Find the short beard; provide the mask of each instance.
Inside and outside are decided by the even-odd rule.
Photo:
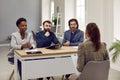
[[[69,28],[73,31],[76,31],[78,29],[76,28]]]
[[[44,29],[45,32],[50,32],[50,29]]]

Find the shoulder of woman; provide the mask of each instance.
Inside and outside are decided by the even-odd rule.
[[[89,40],[87,40],[84,42],[79,44],[80,48],[84,47],[88,47],[94,44]]]
[[[18,36],[19,34],[19,32],[17,31],[15,32],[14,32],[10,35],[13,36]]]
[[[101,42],[102,47],[103,46],[107,46],[107,45],[105,42]]]
[[[101,45],[106,48],[107,44],[104,42],[102,42]]]
[[[79,49],[84,47],[85,43],[83,42],[82,44],[81,42],[78,46]]]

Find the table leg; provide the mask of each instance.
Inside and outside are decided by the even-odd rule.
[[[18,80],[17,74],[18,70],[17,60],[17,56],[15,54],[14,59],[14,66],[15,64],[14,68],[15,66],[14,70],[15,68],[14,76],[14,80]]]

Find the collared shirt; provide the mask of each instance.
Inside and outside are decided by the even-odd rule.
[[[76,34],[76,32],[73,33],[72,31],[71,34],[70,42],[72,43],[76,42],[74,40],[74,38]]]
[[[52,43],[53,42],[55,44],[60,44],[60,43],[57,38],[53,32],[50,32],[50,34],[47,38],[45,35],[45,31],[41,31],[36,34],[36,38],[37,48],[46,47],[50,46]]]
[[[84,35],[83,30],[82,32],[79,28],[73,35],[71,30],[68,30],[64,32],[64,36],[62,44],[63,46],[66,41],[70,41],[70,46],[78,46],[79,44],[80,43],[84,41]]]
[[[36,46],[35,41],[34,41],[32,33],[29,32],[25,32],[25,38],[23,39],[21,39],[21,36],[19,31],[12,33],[11,36],[11,45],[10,43],[11,47],[11,48],[8,53],[10,53],[7,55],[13,57],[14,55],[14,50],[17,49],[21,49],[23,44],[27,43],[28,41],[32,46],[34,49]]]
[[[28,32],[25,32],[25,38],[23,39],[21,39],[21,36],[19,31],[12,33],[11,38],[11,47],[15,49],[21,49],[21,46],[26,43],[29,42],[32,46],[33,48],[37,47],[35,45],[35,41],[34,41],[32,33]]]

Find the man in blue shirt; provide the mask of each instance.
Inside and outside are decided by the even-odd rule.
[[[43,22],[43,26],[44,30],[39,32],[36,34],[36,38],[37,48],[46,47],[50,46],[52,43],[53,42],[55,44],[60,44],[60,43],[54,33],[50,31],[51,29],[52,23],[49,21],[47,20]]]
[[[80,43],[84,41],[84,34],[82,30],[78,29],[79,25],[77,19],[70,19],[68,23],[70,30],[65,31],[64,34],[64,38],[62,44],[64,46],[78,46],[79,44]],[[67,74],[66,76],[65,74],[66,80],[68,80],[68,79],[70,75],[71,74]]]
[[[37,44],[37,48],[47,47],[51,45],[52,43],[57,44],[59,44],[59,46],[57,46],[57,48],[61,48],[60,47],[60,43],[54,33],[50,31],[51,29],[52,23],[48,20],[47,20],[43,22],[43,26],[44,30],[41,31],[36,34],[36,44],[37,42],[36,46]],[[39,80],[43,80],[43,78],[39,78]],[[51,78],[49,77],[47,77],[48,80]]]
[[[70,19],[68,23],[70,30],[65,31],[64,36],[63,43],[61,43],[65,46],[78,46],[79,44],[80,43],[84,41],[84,35],[83,30],[82,32],[79,28],[78,30],[79,25],[77,19]]]

